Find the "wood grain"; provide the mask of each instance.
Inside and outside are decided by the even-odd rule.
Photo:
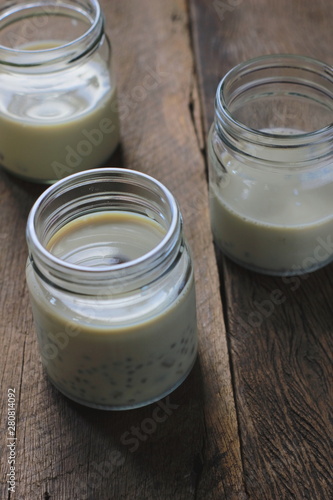
[[[225,73],[237,64],[251,58],[267,54],[287,53],[298,54],[316,58],[332,66],[333,60],[332,3],[328,0],[319,0],[315,2],[308,0],[190,0],[192,19],[192,29],[201,94],[203,98],[203,109],[205,120],[205,126],[213,121],[214,109],[214,99],[217,85]]]
[[[240,432],[246,491],[251,499],[325,499],[332,498],[332,380],[333,266],[300,278],[272,278],[245,271],[224,258],[217,252],[228,337],[230,348],[231,362]],[[213,103],[217,84],[226,71],[241,61],[267,53],[300,53],[332,63],[332,14],[331,3],[327,1],[266,1],[262,0],[213,2],[202,0],[191,0],[192,31],[200,85],[200,95],[203,102],[205,136],[213,117]],[[278,293],[280,304],[273,301],[274,293]]]
[[[245,499],[236,413],[230,374],[228,349],[220,299],[218,274],[209,224],[201,115],[190,35],[187,5],[183,0],[134,1],[110,2],[103,0],[101,4],[106,14],[107,28],[112,40],[118,84],[122,133],[122,144],[110,165],[120,164],[149,173],[164,183],[177,197],[184,215],[185,229],[193,254],[196,275],[200,346],[199,358],[193,371],[184,384],[167,399],[142,409],[125,412],[105,412],[86,409],[65,399],[51,386],[41,368],[24,277],[24,271],[27,254],[24,231],[28,211],[41,188],[20,182],[1,172],[1,262],[2,266],[1,313],[1,337],[3,344],[1,358],[2,415],[6,415],[6,396],[8,386],[17,390],[17,492],[9,497],[4,479],[7,471],[6,459],[1,461],[0,498],[69,500],[190,499]],[[159,407],[168,418],[162,424],[154,421],[154,410]],[[4,450],[7,422],[1,418],[1,444]]]

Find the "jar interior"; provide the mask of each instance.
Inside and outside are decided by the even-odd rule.
[[[151,282],[175,266],[182,255],[181,216],[175,199],[165,187],[153,178],[135,171],[115,168],[100,168],[75,174],[64,179],[45,191],[37,201],[30,212],[27,224],[27,240],[30,253],[30,259],[38,273],[61,288],[66,281],[66,286],[76,293],[88,294],[100,289],[101,281],[115,290],[115,283],[120,283],[122,293],[141,287],[147,282]],[[71,247],[68,239],[63,239],[65,251],[73,257],[62,257],[62,250],[51,253],[50,249],[58,237],[61,244],[63,230],[76,238],[76,234],[72,233],[73,225],[77,228],[85,217],[90,220],[85,220],[83,226],[83,247],[80,240]],[[120,229],[111,228],[117,217],[128,223],[123,235]],[[130,244],[125,260],[114,249],[125,247],[129,240]],[[101,218],[108,219],[101,232],[94,224],[100,225]],[[113,244],[113,234],[118,238],[118,246]],[[92,232],[88,231],[91,222]]]
[[[133,213],[149,218],[163,228],[165,232],[169,229],[173,216],[171,207],[165,197],[155,185],[146,186],[138,182],[129,184],[126,175],[119,175],[112,179],[102,175],[99,179],[80,181],[74,185],[69,185],[64,189],[53,191],[48,198],[47,202],[40,206],[38,216],[39,222],[35,229],[39,240],[46,249],[50,240],[60,229],[76,219],[95,213],[111,211]]]
[[[96,0],[65,0],[64,2],[38,1],[32,4],[26,0],[11,3],[9,7],[0,9],[0,61],[5,62],[26,65],[43,63],[43,58],[38,57],[38,53],[53,50],[79,40],[92,30],[99,18],[100,12],[99,6]]]
[[[221,90],[226,108],[233,119],[251,129],[279,135],[289,135],[313,132],[330,126],[333,122],[332,80],[329,75],[329,69],[321,74],[309,65],[302,68],[293,66],[289,63],[279,63],[278,67],[268,66],[254,68],[245,66],[236,78],[227,78]]]
[[[94,268],[122,264],[138,259],[154,249],[162,240],[165,235],[165,230],[149,217],[126,211],[108,210],[79,217],[65,226],[52,237],[47,246],[47,250],[53,255],[65,261],[76,265]]]

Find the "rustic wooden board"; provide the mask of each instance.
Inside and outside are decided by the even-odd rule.
[[[189,28],[188,8],[184,0],[133,1],[111,2],[104,0],[101,3],[106,15],[107,27],[112,39],[118,83],[122,132],[122,146],[108,164],[125,166],[147,172],[165,183],[177,197],[183,211],[186,231],[195,262],[200,340],[200,352],[198,362],[186,382],[167,399],[142,409],[125,412],[105,412],[86,409],[65,399],[50,385],[41,368],[27,295],[24,274],[27,251],[25,243],[25,223],[30,208],[42,188],[18,181],[1,171],[0,225],[1,229],[1,333],[0,372],[2,392],[1,415],[7,412],[7,388],[14,387],[17,395],[17,486],[15,494],[9,495],[4,478],[7,472],[6,421],[2,418],[0,423],[2,452],[0,498],[21,499],[83,500],[186,499],[241,499],[245,497],[237,422],[230,371],[228,349],[219,290],[219,281],[209,223],[201,114]],[[165,421],[157,422],[154,418],[156,408],[166,416]]]
[[[246,491],[251,499],[332,499],[332,425],[330,420],[332,407],[332,382],[333,266],[302,278],[281,279],[262,276],[243,270],[218,254],[222,290],[239,424]],[[191,0],[192,29],[204,115],[205,136],[213,117],[213,102],[217,84],[226,71],[241,61],[267,53],[297,53],[315,57],[332,65],[332,4],[328,1],[227,0],[223,1]],[[280,303],[275,303],[272,297],[280,296]]]
[[[250,58],[268,54],[286,53],[299,54],[317,58],[331,65],[333,64],[332,46],[333,42],[332,24],[333,18],[331,0],[319,0],[315,2],[308,0],[282,0],[278,1],[270,0],[189,0],[191,15],[191,22],[200,90],[203,101],[204,123],[206,127],[213,120],[214,110],[214,98],[217,85],[224,74],[237,64]]]

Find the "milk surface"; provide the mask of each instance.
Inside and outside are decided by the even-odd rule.
[[[48,243],[47,247],[49,252],[67,262],[78,265],[91,267],[108,266],[132,261],[146,254],[158,245],[166,234],[163,227],[152,219],[137,214],[118,211],[91,214],[81,217],[66,225],[55,234]]]
[[[115,86],[110,85],[110,77],[109,72],[98,53],[63,72],[45,73],[33,75],[18,74],[14,75],[4,71],[0,74],[2,91],[0,97],[0,162],[6,169],[19,176],[42,182],[55,181],[78,171],[101,166],[114,151],[119,141],[119,121],[118,117]],[[60,42],[49,41],[42,44],[24,47],[33,50],[60,45]]]
[[[74,297],[61,291],[45,293],[45,289],[41,289],[36,275],[28,265],[27,276],[42,359],[51,380],[59,390],[69,397],[83,404],[114,409],[138,406],[157,399],[168,393],[181,383],[191,369],[196,357],[197,343],[194,282],[192,275],[184,287],[184,278],[177,272],[171,284],[165,277],[151,293],[143,288],[134,300],[119,289],[119,295],[110,302],[109,297],[101,295],[94,299],[81,296]],[[88,215],[73,221],[56,233],[48,244],[49,251],[64,261],[97,269],[102,266],[129,262],[142,256],[154,248],[164,238],[165,232],[161,225],[145,216],[121,212],[107,212]]]

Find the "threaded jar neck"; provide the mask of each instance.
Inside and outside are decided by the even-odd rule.
[[[40,0],[35,1],[25,0],[11,2],[0,9],[0,65],[19,71],[26,71],[30,68],[47,68],[47,71],[61,69],[66,65],[78,60],[95,49],[104,37],[104,18],[98,0],[66,0],[62,1]],[[49,41],[49,47],[45,43]]]
[[[27,223],[27,237],[30,259],[38,275],[51,284],[65,290],[88,295],[98,292],[109,295],[118,290],[122,293],[135,290],[154,281],[173,267],[180,257],[183,245],[182,228],[182,218],[175,199],[168,189],[159,182],[148,175],[131,170],[114,168],[101,168],[85,171],[69,176],[50,187],[38,198],[29,215]],[[63,227],[70,222],[82,216],[112,210],[135,213],[148,217],[159,224],[165,231],[163,238],[154,248],[140,257],[123,263],[94,267],[77,265],[57,257],[47,250],[47,245],[51,238]]]
[[[218,86],[215,101],[215,116],[214,129],[216,134],[233,153],[241,155],[250,161],[254,159],[257,166],[262,162],[263,166],[302,168],[313,167],[313,162],[320,160],[321,165],[332,163],[333,139],[333,69],[326,64],[307,57],[292,55],[272,55],[257,58],[238,65],[226,74]]]

